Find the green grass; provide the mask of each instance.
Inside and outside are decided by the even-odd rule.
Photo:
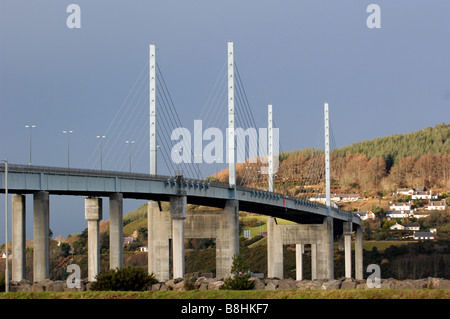
[[[412,290],[384,289],[359,289],[357,290],[332,290],[328,291],[320,290],[310,290],[306,291],[296,290],[287,290],[263,291],[259,290],[241,291],[220,290],[206,291],[201,291],[197,290],[181,292],[177,291],[153,292],[149,291],[143,292],[105,292],[97,291],[75,292],[32,292],[10,293],[0,293],[0,299],[450,299],[450,290],[436,290],[432,289]]]

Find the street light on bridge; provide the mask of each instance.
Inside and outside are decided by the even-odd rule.
[[[96,136],[100,141],[100,146],[101,150],[100,155],[100,167],[102,172],[102,143],[103,139],[107,136]]]
[[[135,143],[135,141],[127,141],[129,140],[125,141],[125,143],[129,144],[129,171],[131,174],[131,145]]]
[[[34,128],[37,126],[33,125],[25,125],[25,128],[29,128],[30,129],[29,140],[29,164],[31,167],[32,161],[32,128]]]
[[[67,166],[69,170],[70,167],[70,134],[74,133],[73,132],[72,130],[65,130],[61,131],[65,134],[67,134],[68,139],[67,150]]]

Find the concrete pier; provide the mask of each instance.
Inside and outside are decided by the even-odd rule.
[[[111,194],[109,199],[110,207],[109,213],[110,217],[110,269],[123,268],[123,196],[120,192]]]
[[[350,222],[344,222],[343,225],[344,247],[345,247],[344,251],[345,257],[345,277],[348,278],[352,278],[352,260],[351,256],[352,250],[351,244],[352,234],[352,223]]]
[[[334,274],[333,239],[333,219],[330,217],[325,217],[322,226],[319,237],[321,238],[321,242],[318,247],[317,256],[317,273],[318,279],[334,279]]]
[[[302,244],[296,244],[296,280],[303,280],[303,263],[304,245]]]
[[[100,271],[100,241],[99,226],[99,222],[102,218],[102,198],[85,197],[85,218],[88,223],[88,281],[96,281],[95,277],[97,276]]]
[[[173,258],[173,274],[174,278],[184,278],[185,272],[185,266],[184,227],[184,223],[187,216],[187,200],[186,196],[171,196],[170,201],[172,224],[172,230]]]
[[[25,275],[26,258],[25,252],[26,238],[26,198],[24,195],[16,194],[12,196],[12,281],[19,281],[23,279],[26,279]]]
[[[283,225],[277,225],[275,218],[269,217],[267,221],[268,237],[267,241],[268,245],[267,249],[268,253],[268,277],[276,277],[282,279],[284,278],[283,267],[284,269],[283,254],[283,245],[296,243],[297,245],[302,244],[311,244],[312,256],[312,279],[333,279],[334,275],[333,258],[333,227],[331,218],[325,217],[323,224],[305,224]]]
[[[317,278],[317,244],[311,244],[311,274],[312,280],[316,280]]]
[[[167,212],[160,211],[158,202],[154,201],[149,201],[148,204],[148,270],[149,274],[154,274],[159,281],[165,281],[170,279],[170,257],[169,253],[170,249],[169,244],[169,239],[171,231],[171,221],[170,214]]]
[[[184,196],[174,196],[171,199],[171,212],[161,212],[157,202],[150,201],[148,204],[148,223],[149,235],[148,240],[149,246],[148,257],[149,273],[154,273],[157,279],[161,281],[170,279],[170,240],[172,237],[173,253],[173,278],[184,276],[185,272],[184,255],[184,239],[193,238],[211,238],[216,239],[216,276],[226,278],[231,275],[232,258],[239,252],[239,242],[238,203],[232,200],[226,204],[223,211],[200,213],[187,213]]]
[[[219,278],[226,278],[231,276],[231,270],[233,259],[233,257],[239,253],[239,202],[236,200],[228,200],[225,205],[223,212],[219,216],[219,223],[216,238],[216,276]]]
[[[33,262],[33,281],[41,281],[49,278],[49,192],[41,191],[34,194],[33,205],[33,229],[34,239]]]
[[[280,230],[278,231],[276,219],[272,217],[268,217],[267,222],[267,241],[268,245],[267,249],[268,265],[268,278],[276,277],[281,279],[284,277],[284,273],[283,269],[284,265],[283,258],[283,243]]]
[[[363,279],[363,235],[362,228],[359,224],[355,230],[355,279]]]

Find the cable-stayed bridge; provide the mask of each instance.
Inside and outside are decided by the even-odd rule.
[[[359,216],[332,206],[330,199],[330,151],[331,145],[328,103],[324,103],[324,150],[312,160],[300,188],[290,193],[283,185],[293,177],[278,169],[280,154],[282,150],[278,132],[274,124],[272,105],[268,105],[268,127],[258,131],[235,59],[233,43],[229,41],[227,60],[222,72],[226,70],[226,76],[219,76],[200,117],[206,130],[200,129],[192,133],[183,127],[160,68],[156,61],[156,45],[150,45],[149,62],[139,76],[128,98],[138,102],[133,105],[125,102],[122,106],[124,117],[118,112],[105,135],[117,143],[123,143],[125,136],[137,136],[140,145],[147,139],[149,148],[140,147],[136,159],[144,157],[145,150],[149,150],[149,173],[132,172],[131,147],[136,141],[128,137],[129,152],[101,151],[100,169],[82,169],[16,165],[0,165],[1,185],[0,191],[12,193],[12,229],[13,263],[12,280],[19,281],[24,278],[25,262],[25,194],[33,194],[34,281],[45,280],[49,275],[48,236],[49,206],[50,195],[64,195],[85,196],[85,218],[88,222],[89,280],[94,280],[99,271],[99,222],[102,218],[102,198],[108,198],[110,210],[110,268],[123,267],[122,229],[123,225],[123,198],[148,199],[148,267],[161,281],[170,277],[184,277],[184,238],[216,238],[217,277],[230,276],[232,257],[239,253],[239,235],[238,212],[244,211],[271,216],[268,220],[268,276],[283,278],[283,244],[297,244],[297,262],[301,264],[302,246],[310,243],[313,254],[313,279],[334,278],[333,255],[333,240],[338,237],[345,240],[346,276],[352,275],[351,252],[352,231],[356,233],[355,276],[362,279],[362,232]],[[224,209],[221,213],[197,215],[187,214],[187,203]],[[229,165],[222,174],[228,178],[224,181],[217,169],[215,176],[205,177],[202,172],[202,164],[216,165],[225,163]],[[326,204],[320,204],[310,201],[312,185],[318,185],[326,195]],[[123,162],[129,157],[128,169],[106,170],[109,161]],[[161,211],[160,201],[170,202],[171,213]],[[276,218],[294,221],[294,225],[277,225]],[[158,174],[162,162],[166,166],[167,176]],[[95,155],[88,159],[94,167],[98,165]],[[199,145],[194,142],[203,141],[206,134],[209,143]],[[140,105],[148,105],[144,114],[140,113]],[[302,280],[302,274],[297,272],[297,278]]]

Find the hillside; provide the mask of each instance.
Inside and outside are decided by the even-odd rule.
[[[331,156],[331,177],[334,191],[339,192],[374,193],[389,193],[400,187],[423,186],[446,191],[450,190],[450,124],[443,124],[406,134],[399,134],[360,142],[338,149],[334,149]],[[288,182],[278,181],[278,190],[295,196],[304,191],[301,187],[305,181],[319,192],[323,192],[323,180],[324,160],[322,150],[305,149],[283,153],[280,157],[280,163],[278,175],[288,179]],[[313,181],[311,175],[316,176]]]
[[[428,127],[424,129],[405,134],[400,134],[368,140],[360,142],[334,150],[333,154],[340,157],[344,157],[350,154],[355,154],[357,153],[366,155],[368,159],[382,156],[385,160],[389,159],[398,164],[399,159],[406,157],[413,157],[417,159],[422,156],[429,154],[441,154],[445,155],[450,154],[450,124],[443,123],[432,127]]]

